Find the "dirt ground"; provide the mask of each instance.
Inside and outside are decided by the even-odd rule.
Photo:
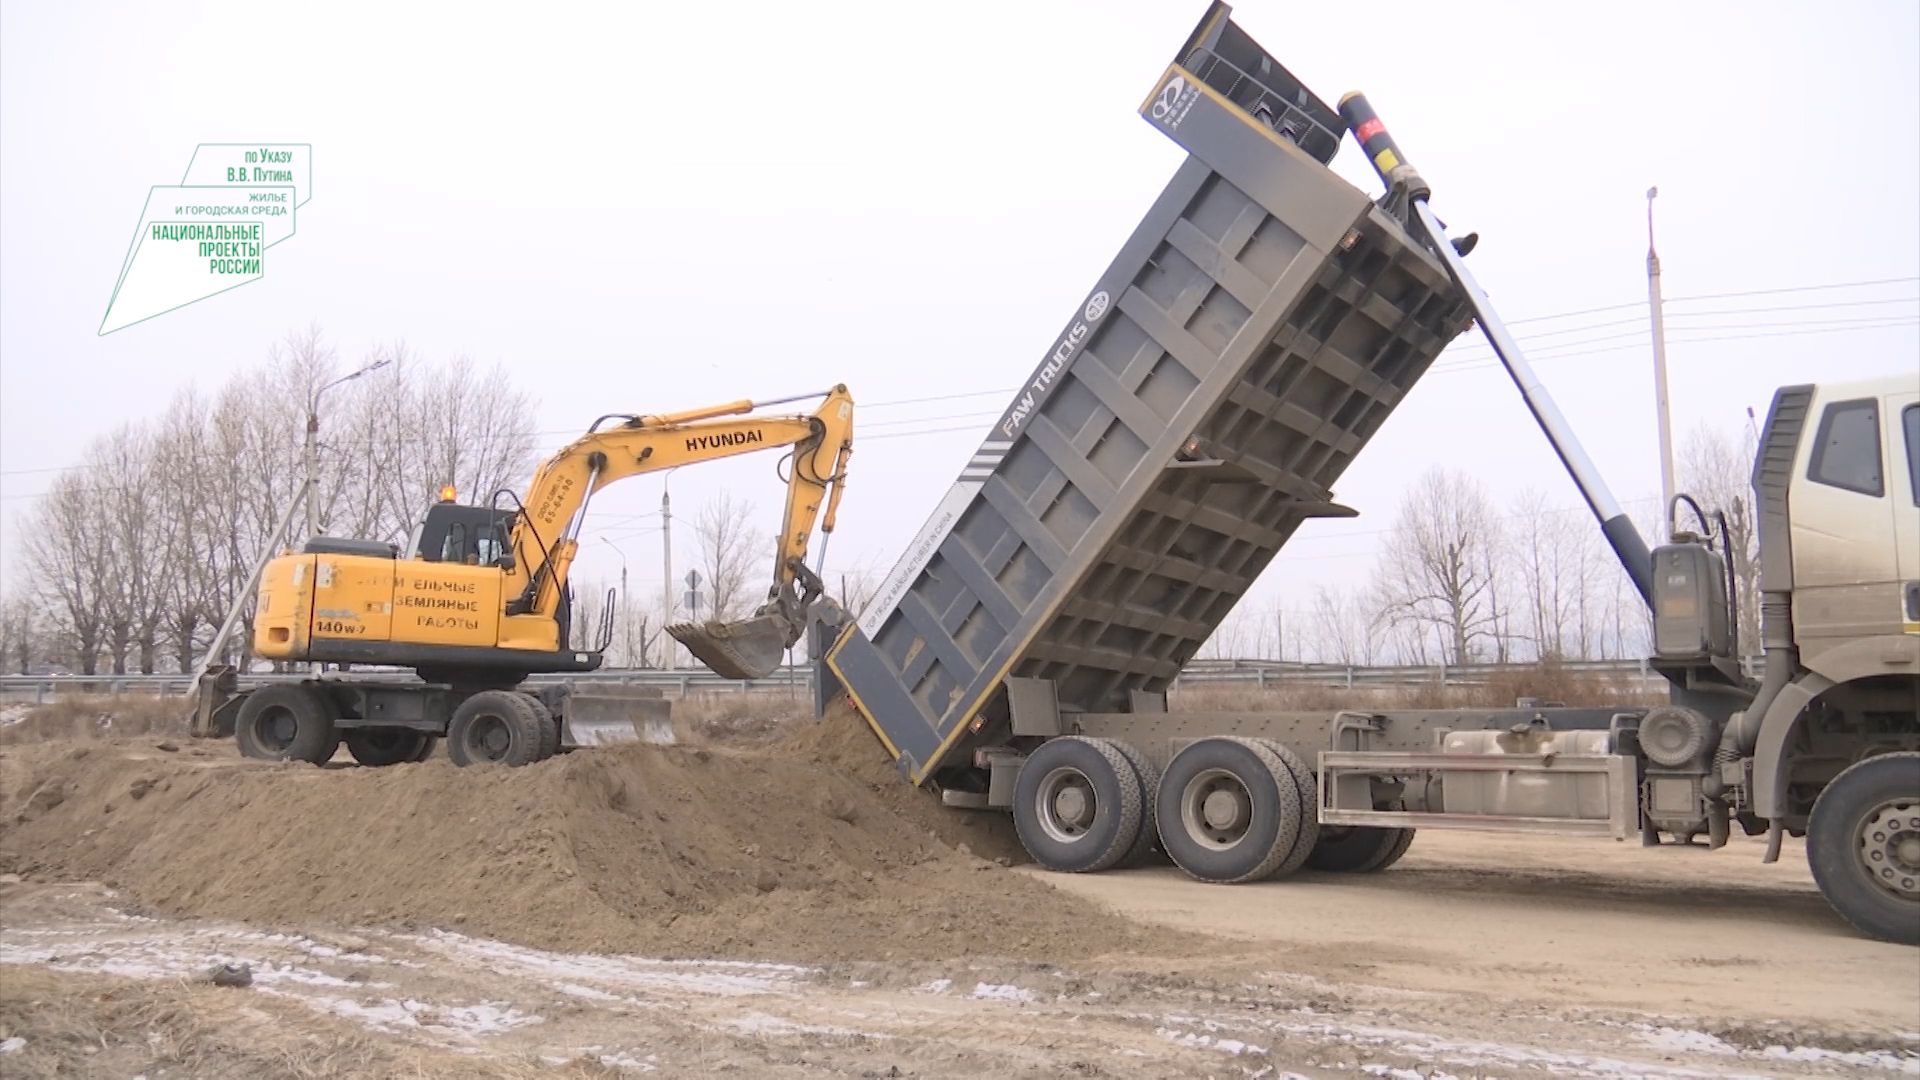
[[[1165,867],[1078,877],[1028,868],[1004,818],[945,809],[899,780],[863,728],[844,718],[755,727],[746,743],[579,752],[521,770],[455,770],[443,760],[379,769],[245,763],[224,745],[151,735],[23,743],[0,748],[0,1075],[129,1077],[666,1075],[819,1076],[1595,1076],[1920,1075],[1920,951],[1855,938],[1815,894],[1797,846],[1771,867],[1744,841],[1718,852],[1526,837],[1424,832],[1399,866],[1372,876],[1309,874],[1253,886],[1205,887]],[[212,987],[205,972],[223,962],[249,965],[249,987]]]

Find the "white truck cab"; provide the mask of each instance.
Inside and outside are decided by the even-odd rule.
[[[1920,375],[1812,386],[1806,421],[1811,436],[1800,438],[1787,491],[1793,592],[1793,624],[1803,666],[1842,681],[1882,663],[1879,654],[1896,661],[1907,652],[1896,639],[1900,635],[1920,635]],[[1897,641],[1875,643],[1890,634]]]

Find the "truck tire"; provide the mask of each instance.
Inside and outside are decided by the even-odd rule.
[[[424,762],[431,759],[441,739],[438,735],[427,735],[422,741],[414,757],[408,760],[414,762]]]
[[[236,717],[235,739],[243,756],[263,760],[297,760],[322,765],[333,756],[339,741],[327,703],[319,694],[302,685],[280,685],[261,688],[247,695]]]
[[[1323,871],[1345,873],[1367,873],[1384,869],[1397,861],[1410,844],[1414,833],[1413,829],[1361,826],[1325,826],[1307,861],[1311,868]]]
[[[379,767],[420,760],[422,746],[433,738],[427,733],[411,729],[391,727],[362,727],[348,730],[343,740],[351,756],[362,766]]]
[[[1125,754],[1110,740],[1071,736],[1051,738],[1028,756],[1017,778],[1013,807],[1016,830],[1024,847],[1043,868],[1063,872],[1091,872],[1111,868],[1132,849],[1141,831],[1145,808],[1141,800],[1141,782]]]
[[[553,756],[559,750],[560,740],[559,726],[551,712],[540,698],[523,692],[518,695],[527,705],[541,733],[541,747],[539,759],[544,760]]]
[[[1149,863],[1158,836],[1153,809],[1156,804],[1159,782],[1159,772],[1145,754],[1127,742],[1114,740],[1113,744],[1128,760],[1140,782],[1142,814],[1140,826],[1134,842],[1115,864],[1115,868],[1133,868]]]
[[[1298,870],[1309,858],[1318,840],[1319,832],[1318,813],[1318,790],[1314,773],[1294,752],[1276,740],[1259,740],[1261,745],[1284,762],[1292,774],[1299,801],[1299,826],[1292,849],[1270,876],[1276,877],[1288,875]]]
[[[1287,763],[1259,740],[1215,736],[1192,742],[1175,755],[1161,779],[1155,813],[1162,847],[1179,867],[1198,880],[1219,883],[1239,883],[1269,877],[1290,857],[1299,835],[1301,798],[1294,775]]]
[[[538,761],[544,737],[523,695],[513,691],[487,690],[470,695],[455,711],[448,729],[448,755],[455,764],[462,767],[485,764],[520,766]]]
[[[1862,932],[1881,940],[1920,946],[1920,752],[1899,752],[1877,755],[1853,764],[1828,783],[1816,800],[1809,819],[1806,847],[1810,870],[1822,894],[1837,913]]]

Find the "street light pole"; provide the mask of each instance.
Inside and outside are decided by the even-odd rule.
[[[307,535],[311,537],[318,534],[317,510],[317,438],[319,430],[318,409],[321,396],[327,390],[389,365],[391,358],[384,358],[316,388],[308,401],[304,446],[304,465],[306,480],[306,505]]]
[[[1662,500],[1661,504],[1662,526],[1655,542],[1663,542],[1672,527],[1671,515],[1675,484],[1667,372],[1660,262],[1654,245],[1653,204],[1658,192],[1657,186],[1647,190],[1647,220],[1649,244],[1647,259],[1647,268],[1653,351],[1660,461]]]

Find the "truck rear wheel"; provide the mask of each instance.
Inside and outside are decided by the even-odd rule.
[[[1141,798],[1141,781],[1125,754],[1110,740],[1073,736],[1052,738],[1027,757],[1017,778],[1013,809],[1017,833],[1027,851],[1041,866],[1060,872],[1087,872],[1108,869],[1129,853],[1139,836],[1145,811]]]
[[[350,729],[344,738],[347,749],[356,762],[363,766],[378,767],[421,760],[422,746],[432,738],[427,733],[405,728],[371,727]]]
[[[1308,865],[1317,870],[1345,873],[1367,873],[1384,869],[1397,861],[1410,845],[1414,833],[1413,829],[1360,826],[1327,826],[1322,828],[1319,838],[1307,860]]]
[[[1306,862],[1317,843],[1320,829],[1318,821],[1318,792],[1313,771],[1294,753],[1276,740],[1259,740],[1260,745],[1282,760],[1292,774],[1299,804],[1299,829],[1291,851],[1271,875],[1282,876],[1295,872]]]
[[[1809,819],[1806,847],[1810,870],[1823,896],[1838,914],[1864,933],[1883,940],[1920,945],[1920,753],[1902,752],[1878,755],[1856,763],[1835,777],[1819,794]]]
[[[1156,814],[1161,844],[1175,863],[1197,880],[1237,884],[1271,876],[1292,856],[1300,835],[1302,797],[1291,767],[1262,740],[1215,737],[1194,741],[1175,755],[1161,779]]]
[[[327,704],[321,696],[303,685],[279,685],[261,688],[248,695],[241,705],[236,719],[235,738],[241,752],[246,757],[264,760],[297,760],[321,765],[333,756],[339,741]]]
[[[1149,860],[1158,837],[1154,809],[1156,804],[1159,784],[1159,771],[1141,751],[1126,742],[1115,740],[1112,744],[1127,758],[1140,782],[1142,814],[1140,827],[1134,842],[1127,851],[1114,865],[1120,869],[1145,865]]]
[[[448,729],[448,755],[459,766],[486,764],[522,766],[539,760],[543,739],[536,717],[524,696],[512,691],[488,690],[470,695],[455,711]]]

